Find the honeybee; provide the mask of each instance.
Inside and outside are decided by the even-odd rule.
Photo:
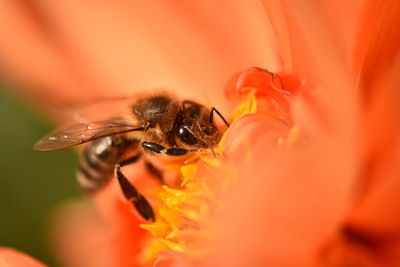
[[[215,112],[228,127],[229,124],[216,108],[212,108],[211,110],[200,104],[189,100],[180,101],[166,94],[158,94],[151,96],[139,98],[128,106],[129,114],[105,120],[91,120],[83,122],[76,122],[55,130],[38,141],[33,147],[38,150],[55,150],[79,145],[90,142],[82,151],[77,172],[78,181],[85,192],[90,194],[98,192],[114,175],[118,181],[125,198],[131,202],[142,217],[147,220],[155,221],[155,216],[152,207],[146,199],[126,177],[121,171],[121,167],[138,161],[144,153],[151,154],[164,154],[170,156],[180,156],[194,152],[199,152],[207,148],[211,149],[217,145],[222,136],[215,124],[213,118]],[[162,174],[149,163],[150,171],[158,176]]]

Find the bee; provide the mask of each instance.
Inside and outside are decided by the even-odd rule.
[[[152,96],[140,97],[128,105],[128,115],[124,114],[110,119],[94,119],[81,122],[75,122],[55,130],[44,137],[33,146],[37,150],[53,150],[71,147],[90,142],[82,151],[77,172],[77,179],[84,192],[91,194],[98,192],[115,175],[124,196],[145,220],[155,221],[154,211],[148,201],[127,178],[120,169],[124,166],[137,162],[145,153],[150,155],[163,154],[170,156],[181,156],[191,153],[200,152],[206,149],[213,149],[219,142],[222,135],[214,122],[213,117],[215,112],[228,127],[229,124],[216,108],[209,109],[202,105],[189,100],[180,101],[166,94],[157,94]],[[162,175],[152,164],[147,164],[151,172],[157,176]]]

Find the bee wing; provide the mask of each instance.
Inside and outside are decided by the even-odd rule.
[[[103,137],[122,134],[135,131],[143,131],[144,129],[140,124],[134,121],[129,121],[118,119],[113,120],[101,121],[96,121],[85,123],[73,123],[55,130],[44,137],[34,145],[34,149],[39,150],[55,150],[75,146],[98,139]]]
[[[132,105],[137,98],[133,97],[116,97],[112,98],[99,98],[67,105],[68,106],[55,107],[53,111],[54,114],[59,120],[67,122],[74,121],[82,124],[91,122],[96,121],[103,121],[109,119],[118,118],[122,116],[126,116],[132,113]]]

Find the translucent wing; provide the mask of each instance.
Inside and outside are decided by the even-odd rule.
[[[61,128],[55,130],[44,137],[35,144],[34,148],[38,150],[54,150],[78,145],[98,139],[103,137],[122,134],[135,131],[143,131],[144,129],[140,124],[134,121],[129,121],[118,119],[113,120],[101,121],[96,121],[84,123],[73,123]]]
[[[70,122],[71,120],[82,124],[90,122],[104,121],[108,119],[120,118],[121,116],[124,117],[132,113],[132,105],[138,97],[115,97],[113,98],[93,99],[89,101],[82,102],[69,105],[62,107],[57,107],[52,111],[53,116],[58,118],[59,122],[60,121]]]

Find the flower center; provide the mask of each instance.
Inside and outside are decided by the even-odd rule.
[[[143,258],[146,262],[154,260],[161,252],[169,250],[190,255],[204,255],[214,250],[214,245],[215,232],[213,228],[216,217],[223,206],[220,200],[233,181],[238,178],[234,171],[224,164],[224,144],[227,136],[238,120],[247,115],[262,112],[267,112],[269,116],[273,116],[280,120],[284,120],[290,125],[287,111],[290,92],[276,87],[277,82],[282,85],[282,80],[274,74],[258,68],[250,68],[241,74],[236,84],[237,88],[236,94],[241,96],[241,101],[231,116],[230,126],[223,136],[217,148],[201,153],[196,153],[180,166],[167,166],[167,168],[176,170],[180,177],[180,186],[176,189],[164,185],[159,195],[160,203],[155,209],[157,221],[153,223],[140,226],[149,231],[153,237],[144,253]],[[288,126],[288,133],[283,145],[291,145],[298,139],[299,129],[295,126]]]

